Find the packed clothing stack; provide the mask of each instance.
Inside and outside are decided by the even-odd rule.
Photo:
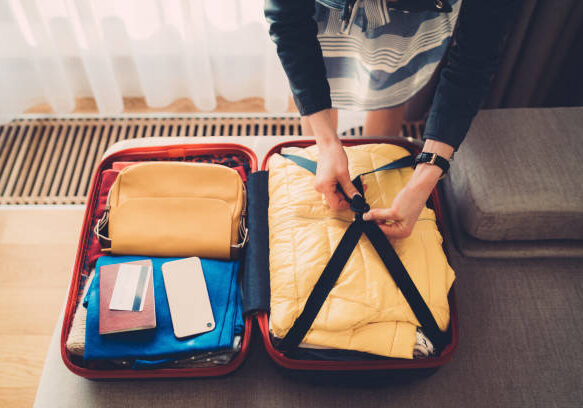
[[[331,210],[313,188],[314,176],[284,156],[276,154],[269,160],[269,219],[271,294],[271,331],[276,338],[283,338],[301,312],[311,291],[343,235],[354,218],[354,213],[348,209],[342,212]],[[303,341],[304,347],[352,350],[388,357],[413,358],[414,350],[421,351],[427,342],[422,333],[417,331],[419,324],[407,302],[399,290],[368,239],[362,237]],[[442,238],[436,224],[436,216],[432,209],[424,208],[409,238],[393,241],[393,247],[428,305],[441,330],[447,330],[449,319],[448,294],[455,277],[442,249]],[[412,175],[413,168],[405,168],[371,173],[362,177],[362,183],[366,185],[365,198],[372,208],[389,208],[393,199]],[[382,144],[370,144],[346,148],[351,176],[362,174],[409,155],[408,151],[397,146]],[[290,148],[282,152],[317,161],[317,147],[313,146],[306,149]]]
[[[171,258],[152,258],[129,256],[101,256],[97,262],[95,278],[86,298],[87,311],[86,338],[84,357],[86,361],[99,360],[111,360],[132,361],[134,368],[158,364],[178,363],[184,359],[198,360],[197,357],[207,357],[210,353],[214,354],[213,359],[220,360],[223,354],[231,354],[238,348],[234,337],[240,337],[243,329],[243,323],[240,294],[237,278],[239,267],[239,261],[226,261],[203,259],[202,263],[209,296],[215,318],[215,329],[191,338],[179,339],[174,336],[171,317],[162,274],[162,267],[164,263],[178,260]],[[96,284],[99,280],[99,271],[102,266],[135,261],[150,258],[153,264],[154,286],[157,322],[155,331],[151,333],[146,331],[130,334],[121,334],[104,336],[99,334],[99,288]]]

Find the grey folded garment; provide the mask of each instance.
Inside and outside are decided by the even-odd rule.
[[[241,349],[241,336],[235,336],[232,348],[227,350],[199,353],[180,359],[158,365],[155,367],[176,368],[198,368],[215,366],[228,364]],[[83,357],[85,349],[85,335],[87,314],[87,310],[81,300],[76,308],[71,327],[66,343],[67,350],[73,355]],[[119,360],[111,360],[107,362],[121,368],[131,368],[133,365],[133,361]],[[89,276],[86,280],[81,299],[84,299],[90,286],[94,276],[94,270],[92,270]]]

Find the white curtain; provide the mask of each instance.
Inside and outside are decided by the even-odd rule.
[[[163,107],[182,97],[189,97],[200,110],[215,109],[217,95],[232,101],[248,97],[263,97],[267,111],[280,112],[287,110],[289,88],[268,33],[268,28],[263,15],[263,0],[0,0],[0,114],[7,115],[18,113],[38,103],[49,103],[57,114],[72,112],[76,97],[94,96],[101,114],[114,114],[123,112],[123,97],[143,96],[150,107]]]

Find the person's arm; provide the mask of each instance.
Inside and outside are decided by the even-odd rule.
[[[313,18],[315,11],[315,0],[266,0],[264,8],[265,17],[269,25],[269,33],[277,48],[277,52],[290,84],[291,89],[297,108],[302,116],[308,115],[331,108],[330,88],[326,76],[326,72],[320,44],[317,38],[318,27],[316,22]]]
[[[395,198],[390,208],[383,208],[371,209],[368,213],[364,214],[364,220],[369,221],[376,221],[385,234],[389,238],[405,238],[410,235],[415,224],[426,202],[442,174],[442,170],[437,166],[424,163],[420,163],[416,168],[412,176],[404,188],[401,189]],[[451,146],[442,142],[431,140],[427,140],[422,151],[435,153],[449,160],[455,149]]]
[[[464,139],[472,121],[476,114],[489,87],[491,79],[497,67],[500,52],[509,24],[515,16],[520,0],[464,0],[460,12],[458,26],[454,36],[454,43],[448,55],[448,61],[441,73],[424,134],[425,143],[423,151],[438,154],[448,160]],[[389,238],[404,238],[409,236],[427,200],[437,183],[442,172],[439,167],[428,164],[419,164],[407,184],[394,199],[390,209],[374,209],[365,215],[365,220],[372,220],[377,222]]]
[[[331,104],[330,91],[321,49],[317,36],[318,28],[313,16],[315,11],[315,0],[266,0],[264,10],[266,18],[270,26],[270,35],[277,47],[277,52],[290,84],[295,103],[301,115],[307,118],[316,138],[319,152],[318,167],[315,183],[315,189],[323,194],[332,209],[342,209],[349,206],[336,188],[338,182],[349,197],[358,192],[350,181],[347,158],[336,132],[330,112]]]
[[[447,56],[447,63],[441,73],[424,133],[424,139],[436,140],[453,146],[456,151],[466,135],[471,123],[488,91],[491,80],[497,68],[504,38],[521,2],[517,0],[464,0],[461,6],[458,25],[454,37],[454,42]]]
[[[308,118],[315,135],[318,148],[318,152],[317,171],[314,186],[316,190],[324,195],[328,204],[332,209],[337,210],[347,209],[349,204],[337,189],[338,183],[349,198],[359,193],[352,183],[348,169],[348,161],[347,156],[337,135],[336,130],[332,126],[332,122],[330,110],[324,110],[308,116]]]

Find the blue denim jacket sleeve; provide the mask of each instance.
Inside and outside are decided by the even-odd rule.
[[[514,18],[521,0],[464,0],[461,7],[458,24],[454,37],[454,43],[448,54],[446,66],[442,70],[432,104],[423,138],[444,142],[452,146],[457,150],[464,138],[488,90],[492,77],[496,70],[500,53],[509,24]]]

